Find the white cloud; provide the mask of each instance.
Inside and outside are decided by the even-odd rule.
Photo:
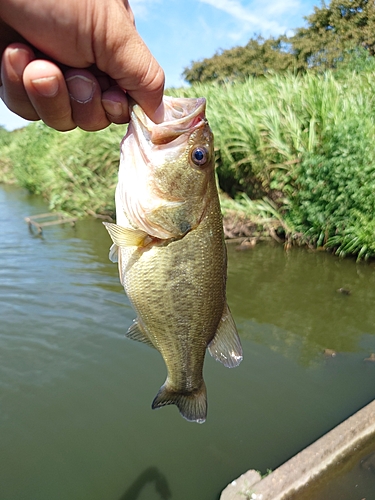
[[[278,16],[283,15],[287,13],[289,14],[298,12],[299,13],[301,9],[301,4],[299,0],[284,0],[280,1],[269,0],[260,2],[257,6],[257,10],[261,8],[265,16]]]
[[[279,34],[286,30],[286,26],[280,24],[278,21],[266,18],[264,8],[260,9],[255,9],[251,6],[245,7],[237,0],[198,0],[202,3],[207,4],[228,14],[242,23],[243,27],[247,32],[260,32],[264,33]],[[295,0],[287,0],[288,5]]]
[[[160,3],[160,0],[130,0],[130,6],[133,12],[135,19],[143,19],[147,18],[151,7],[156,3]]]

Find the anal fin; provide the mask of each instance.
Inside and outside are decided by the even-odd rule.
[[[227,304],[225,304],[223,314],[219,323],[219,326],[213,339],[208,346],[208,350],[212,357],[221,362],[225,366],[230,368],[238,366],[243,359],[243,355],[241,343],[238,334],[232,315]]]

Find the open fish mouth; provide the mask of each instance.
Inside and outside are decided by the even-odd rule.
[[[137,135],[142,134],[148,140],[155,145],[167,144],[185,133],[190,133],[208,123],[205,117],[206,102],[206,98],[176,98],[164,96],[164,121],[159,124],[155,124],[144,112],[140,106],[136,104],[132,107],[131,117]]]
[[[164,97],[164,121],[159,124],[154,123],[144,112],[138,104],[134,103],[131,110],[131,118],[127,133],[122,142],[118,189],[116,191],[116,205],[123,207],[118,216],[119,223],[127,225],[125,221],[121,222],[123,212],[132,227],[143,230],[151,236],[163,240],[167,240],[181,237],[197,225],[201,219],[206,201],[203,195],[207,181],[206,171],[200,164],[196,170],[189,152],[196,144],[200,154],[208,161],[203,164],[212,165],[207,159],[213,156],[210,152],[212,137],[205,115],[206,103],[205,98],[180,98]],[[190,188],[193,177],[196,181],[199,176],[199,195],[193,196]]]

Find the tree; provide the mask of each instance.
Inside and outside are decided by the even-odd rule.
[[[312,69],[318,71],[323,71],[336,68],[337,64],[343,60],[348,52],[352,53],[358,48],[364,48],[371,56],[375,56],[375,0],[332,0],[328,6],[323,0],[320,8],[314,7],[314,13],[306,17],[307,27],[298,28],[292,37],[282,36],[278,38],[265,39],[260,36],[251,39],[246,46],[226,50],[216,53],[213,57],[192,63],[182,74],[189,83],[214,81],[223,82],[237,80],[242,80],[249,76],[260,77],[271,71],[281,72],[290,69],[298,72]]]
[[[10,132],[7,131],[3,125],[0,125],[0,146],[9,144],[11,139],[10,140],[11,136]]]
[[[322,71],[335,68],[338,62],[342,60],[344,53],[357,47],[363,47],[373,56],[375,52],[375,5],[373,0],[332,0],[328,6],[323,0],[321,8],[315,7],[314,13],[306,17],[308,24],[307,28],[298,28],[294,36],[288,40],[296,60],[297,69],[312,68]]]
[[[189,68],[185,68],[183,76],[188,83],[199,82],[209,82],[214,81],[223,82],[243,80],[247,77],[252,76],[256,77],[265,75],[268,71],[283,71],[293,66],[294,57],[291,53],[284,50],[283,40],[272,38],[266,40],[260,36],[249,40],[247,45],[243,47],[239,46],[234,48],[216,53],[213,57],[204,59],[201,61],[193,62]]]

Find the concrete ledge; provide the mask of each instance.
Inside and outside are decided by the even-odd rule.
[[[251,498],[252,490],[253,485],[261,483],[261,477],[260,473],[254,470],[249,470],[231,483],[226,487],[223,491],[221,495],[220,500],[244,500],[247,498]]]
[[[255,480],[256,474],[260,477],[256,471],[249,471],[226,487],[221,494],[220,500],[285,500],[290,495],[324,472],[328,467],[342,458],[356,446],[375,432],[375,400],[362,409],[289,460],[265,478],[257,481]]]

